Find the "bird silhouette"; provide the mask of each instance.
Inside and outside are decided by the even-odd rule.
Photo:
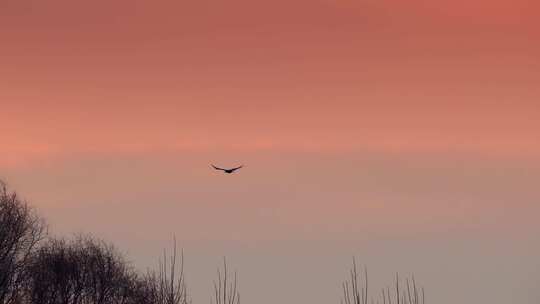
[[[238,167],[227,169],[216,167],[216,166],[212,164],[212,167],[216,170],[225,171],[223,172],[229,174],[233,173],[237,170],[243,167],[243,165],[242,165]]]

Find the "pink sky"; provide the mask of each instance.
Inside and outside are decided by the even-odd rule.
[[[246,301],[257,302],[261,284],[281,283],[282,293],[292,301],[328,302],[339,299],[339,278],[353,254],[360,254],[366,264],[389,279],[394,271],[417,272],[432,290],[432,301],[444,304],[464,300],[455,296],[463,294],[476,303],[538,303],[529,283],[540,281],[537,244],[540,167],[540,56],[538,4],[531,1],[392,1],[315,1],[127,1],[7,0],[0,3],[0,174],[47,217],[55,233],[89,232],[114,242],[130,253],[137,265],[150,265],[174,232],[186,246],[194,269],[211,272],[222,254],[227,254],[247,277]],[[212,162],[222,166],[247,165],[238,175],[223,176],[209,169]],[[205,302],[205,278],[193,273],[195,297]],[[309,281],[311,260],[330,272],[327,277]],[[312,286],[329,289],[316,296],[308,291]],[[505,263],[501,280],[491,270]],[[308,282],[293,289],[296,279]],[[271,295],[262,304],[279,301]]]

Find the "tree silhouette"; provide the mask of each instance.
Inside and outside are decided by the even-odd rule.
[[[376,304],[425,304],[425,296],[423,288],[418,288],[415,281],[414,276],[410,279],[408,277],[405,281],[405,288],[400,289],[400,282],[399,275],[396,273],[395,284],[395,289],[391,292],[390,287],[382,288],[381,293],[374,297],[368,297],[368,288],[369,290],[367,269],[365,267],[362,276],[360,274],[354,257],[351,269],[349,273],[349,277],[342,285],[343,293],[342,304]]]
[[[37,246],[46,237],[46,227],[44,221],[23,201],[18,196],[15,192],[8,191],[6,184],[0,180],[0,304],[8,304],[20,302],[20,295],[19,291],[26,280],[24,276],[26,267],[31,256]]]
[[[173,248],[169,258],[164,250],[163,257],[159,262],[158,271],[153,271],[148,273],[144,281],[145,294],[149,303],[162,304],[186,304],[190,303],[188,296],[184,273],[184,257],[182,251],[178,262],[176,239],[174,237]]]
[[[240,295],[237,289],[237,274],[235,271],[232,281],[230,281],[230,276],[228,272],[227,263],[225,258],[223,258],[223,270],[218,268],[217,273],[218,277],[217,281],[214,281],[214,299],[210,302],[213,304],[240,304]]]
[[[14,192],[9,192],[4,182],[0,182],[0,304],[190,304],[184,272],[184,258],[182,250],[178,255],[175,238],[171,254],[164,251],[157,270],[149,271],[144,274],[138,273],[112,245],[87,235],[83,235],[70,239],[48,237],[45,222]],[[343,290],[342,304],[425,304],[424,288],[418,288],[414,277],[405,280],[404,286],[396,273],[395,289],[385,288],[378,294],[368,293],[368,278],[366,269],[360,274],[354,258],[349,276],[342,286]],[[213,282],[214,294],[211,300],[211,304],[240,304],[240,296],[237,286],[237,274],[230,275],[226,259],[223,257],[223,266],[218,268],[217,279]]]
[[[112,246],[92,238],[82,236],[70,241],[53,239],[43,246],[34,254],[27,270],[26,294],[29,301],[36,304],[78,304],[91,303],[95,304],[118,303],[125,303],[135,298],[136,292],[132,287],[136,286],[137,276],[124,259],[116,252]]]

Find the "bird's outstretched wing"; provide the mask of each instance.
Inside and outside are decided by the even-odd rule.
[[[225,171],[225,169],[217,167],[216,166],[212,164],[211,166],[215,169],[218,170]]]
[[[232,171],[238,170],[239,169],[243,167],[243,165],[240,166],[235,168],[229,169]]]

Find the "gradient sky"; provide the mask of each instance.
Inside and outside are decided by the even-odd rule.
[[[195,303],[209,303],[214,270],[223,254],[239,272],[243,303],[338,303],[341,283],[353,254],[370,269],[376,285],[390,282],[393,272],[413,273],[424,284],[431,303],[538,303],[540,299],[540,246],[538,216],[540,212],[540,38],[539,2],[526,0],[470,1],[327,0],[223,1],[61,0],[0,0],[0,178],[5,179],[47,217],[53,234],[92,233],[116,244],[141,268],[155,266],[157,257],[175,233],[186,253],[188,278]],[[247,165],[238,175],[224,176],[209,169],[210,162],[222,166]]]

